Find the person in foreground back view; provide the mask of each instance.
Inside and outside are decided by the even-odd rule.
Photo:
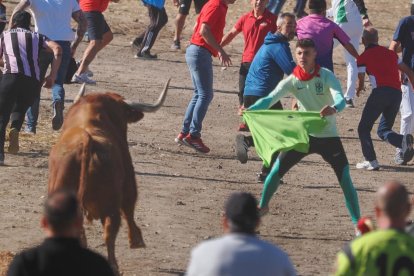
[[[217,275],[236,276],[246,276],[257,275],[264,276],[277,275],[290,276],[296,274],[287,254],[275,246],[262,240],[255,236],[255,231],[260,222],[256,199],[251,194],[243,192],[237,192],[230,195],[225,205],[225,213],[223,219],[223,226],[225,234],[223,237],[201,243],[192,251],[191,258],[187,271],[187,276],[213,276]]]
[[[354,276],[363,275],[377,275],[386,276],[396,275],[400,276],[405,275],[414,275],[414,238],[404,231],[406,224],[406,220],[410,212],[411,208],[408,191],[404,185],[396,181],[390,181],[383,186],[378,190],[375,205],[375,213],[379,230],[370,232],[358,238],[349,244],[338,254],[337,261],[337,266],[335,275],[350,275]]]
[[[94,275],[105,276],[115,276],[109,264],[104,257],[85,248],[81,247],[79,240],[83,218],[75,194],[59,191],[50,195],[46,201],[44,207],[44,214],[41,220],[41,224],[46,234],[46,238],[42,244],[31,249],[26,250],[17,255],[12,262],[8,271],[7,276],[56,276],[90,276]]]

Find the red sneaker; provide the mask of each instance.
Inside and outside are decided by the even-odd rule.
[[[180,132],[178,136],[175,138],[175,142],[178,144],[183,145],[188,145],[182,140],[189,134],[185,134]]]
[[[246,126],[248,125],[244,123],[240,123],[238,130],[239,131],[248,132],[249,130],[248,126]]]
[[[193,148],[197,151],[203,153],[207,153],[211,150],[202,142],[202,139],[200,138],[191,137],[191,136],[189,133],[182,141],[188,146]]]

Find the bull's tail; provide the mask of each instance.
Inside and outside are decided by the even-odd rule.
[[[82,153],[81,163],[79,183],[78,194],[79,203],[85,215],[90,222],[91,219],[86,212],[86,209],[84,205],[85,201],[85,193],[86,187],[88,182],[89,168],[91,161],[91,154],[92,138],[89,134],[88,132],[84,131],[82,137],[82,146],[81,155]]]

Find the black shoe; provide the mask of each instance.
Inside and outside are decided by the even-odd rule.
[[[63,104],[61,101],[57,101],[53,103],[53,109],[52,126],[53,130],[59,130],[61,127],[63,123]]]
[[[157,55],[156,54],[152,54],[149,52],[139,52],[141,53],[136,53],[138,54],[134,57],[136,58],[143,59],[147,59],[152,60],[157,59]]]
[[[0,166],[3,166],[4,165],[4,161],[5,157],[4,153],[0,153]]]
[[[355,107],[352,99],[348,99],[350,100],[346,100],[346,107],[350,108],[354,108]]]
[[[131,46],[134,48],[140,49],[138,48],[140,48],[143,41],[143,38],[139,37],[137,37],[131,42]]]
[[[237,159],[243,164],[247,162],[248,158],[248,153],[247,155],[248,147],[249,147],[245,136],[241,134],[240,134],[236,136],[236,151]]]
[[[173,44],[171,45],[171,49],[174,50],[179,50],[181,49],[180,42],[179,40],[174,40]]]

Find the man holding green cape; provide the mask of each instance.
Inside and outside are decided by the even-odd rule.
[[[279,83],[277,87],[268,96],[261,99],[248,109],[244,116],[252,132],[256,148],[261,156],[269,156],[278,150],[282,152],[265,181],[259,208],[262,215],[268,212],[268,203],[278,187],[281,178],[296,164],[303,158],[309,154],[316,153],[329,163],[334,170],[344,194],[347,207],[355,227],[360,217],[360,212],[357,193],[353,185],[350,175],[349,164],[336,127],[336,118],[335,114],[345,108],[345,101],[340,84],[333,73],[329,70],[321,67],[315,63],[316,51],[314,42],[309,39],[304,39],[297,42],[295,53],[298,65],[290,76]],[[305,112],[285,114],[285,121],[290,126],[295,125],[288,120],[294,120],[303,122],[303,127],[299,127],[298,131],[284,130],[285,135],[296,135],[297,145],[289,139],[277,139],[279,147],[265,146],[268,135],[264,135],[259,126],[258,132],[256,126],[261,122],[256,122],[258,110],[268,109],[273,104],[290,92],[298,101],[300,111],[315,111],[307,114]],[[323,118],[318,119],[315,110]],[[260,151],[264,149],[271,152],[265,153]],[[270,129],[275,125],[269,125]],[[280,129],[273,133],[279,132],[280,136]]]

